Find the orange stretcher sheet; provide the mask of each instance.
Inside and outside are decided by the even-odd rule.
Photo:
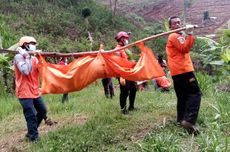
[[[90,55],[84,56],[74,60],[70,64],[66,65],[62,65],[47,63],[43,57],[40,57],[39,68],[40,75],[42,83],[42,94],[58,94],[71,92],[78,91],[84,88],[96,80],[100,78],[113,77],[122,77],[127,80],[138,81],[148,80],[165,75],[162,68],[161,68],[153,54],[151,49],[145,46],[144,43],[139,43],[138,46],[141,51],[141,55],[139,59],[136,63],[132,62],[115,55],[115,53],[106,53],[100,52],[96,55]]]

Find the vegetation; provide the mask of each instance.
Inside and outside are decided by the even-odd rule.
[[[147,152],[152,151],[229,151],[230,111],[230,97],[229,92],[218,87],[229,83],[230,59],[229,51],[230,41],[224,41],[229,39],[229,31],[225,29],[221,35],[221,40],[217,42],[204,38],[197,38],[197,42],[193,49],[192,54],[194,61],[199,61],[200,69],[198,67],[197,78],[203,93],[202,102],[198,123],[201,129],[201,134],[197,136],[190,135],[184,130],[176,124],[176,97],[172,88],[167,94],[154,90],[152,85],[150,85],[150,91],[137,92],[136,106],[138,110],[130,113],[128,116],[121,115],[118,102],[119,98],[118,82],[114,80],[116,88],[115,93],[116,95],[114,99],[108,99],[104,97],[103,89],[101,84],[96,85],[92,85],[79,92],[71,93],[69,97],[69,102],[61,104],[61,95],[45,95],[44,99],[48,107],[48,116],[54,120],[59,121],[57,125],[49,127],[42,124],[40,131],[41,135],[41,140],[35,144],[30,143],[24,139],[26,125],[19,102],[13,95],[8,92],[13,92],[12,55],[1,55],[0,58],[0,129],[0,149],[4,151],[54,151],[139,151]],[[67,52],[86,51],[91,49],[88,32],[92,33],[93,41],[92,50],[97,50],[100,43],[104,43],[107,51],[115,46],[114,36],[118,30],[132,31],[132,41],[165,31],[164,23],[148,23],[139,16],[134,13],[125,18],[120,15],[114,16],[110,10],[90,0],[13,0],[4,0],[0,4],[0,26],[1,42],[0,47],[7,48],[16,43],[21,36],[26,35],[32,35],[38,40],[41,50]],[[160,38],[146,43],[157,53],[165,53],[166,38]],[[207,67],[211,66],[211,73],[209,73]]]
[[[155,23],[147,27],[148,23],[145,23],[147,28],[143,30],[134,25],[127,19],[119,15],[113,16],[112,12],[106,8],[90,0],[83,1],[63,0],[54,1],[50,0],[43,0],[39,1],[29,0],[12,0],[14,1],[4,0],[0,5],[0,31],[1,47],[8,48],[14,44],[17,43],[20,37],[26,35],[34,36],[39,43],[38,49],[46,51],[65,52],[74,52],[98,50],[101,43],[103,43],[106,51],[115,47],[116,42],[114,39],[114,35],[119,31],[132,31],[132,37],[131,41],[135,41],[153,34],[151,31],[156,31],[160,27],[158,23],[154,27]],[[0,59],[0,78],[6,87],[6,90],[11,92],[13,77],[11,77],[12,73],[11,63],[13,56],[2,56]],[[162,51],[158,45],[150,43],[150,46],[156,46],[157,50]]]
[[[122,151],[193,151],[194,149],[197,151],[229,151],[229,146],[228,144],[229,138],[228,134],[229,130],[229,102],[230,98],[229,93],[223,93],[215,91],[212,79],[209,75],[197,74],[203,92],[202,103],[198,123],[200,124],[201,134],[195,137],[189,134],[176,124],[176,99],[173,89],[168,93],[162,93],[154,90],[152,85],[150,86],[151,90],[149,91],[138,92],[136,102],[136,106],[138,110],[131,113],[127,116],[123,116],[119,110],[118,99],[119,90],[116,90],[116,95],[114,99],[105,99],[102,84],[90,86],[82,91],[70,94],[69,101],[65,104],[61,104],[61,95],[48,95],[44,96],[49,111],[48,115],[59,122],[57,123],[63,127],[45,129],[50,130],[47,134],[41,136],[41,141],[35,144],[24,141],[18,145],[14,144],[11,148],[16,150],[31,151]],[[26,134],[24,120],[20,106],[16,99],[12,97],[6,97],[1,99],[1,105],[5,107],[0,109],[1,119],[0,126],[5,128],[0,130],[1,137],[6,137],[12,135],[18,140],[24,137],[17,134]],[[85,118],[83,124],[81,118]],[[116,80],[114,84],[118,85]],[[44,132],[44,129],[39,132]]]

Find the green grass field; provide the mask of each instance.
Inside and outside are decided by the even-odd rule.
[[[69,103],[61,104],[61,95],[45,95],[44,98],[48,108],[48,115],[54,120],[58,121],[57,127],[46,127],[42,123],[41,130],[41,140],[34,144],[29,142],[24,139],[24,135],[26,131],[25,121],[19,103],[15,97],[1,97],[0,120],[0,147],[0,151],[27,151],[44,152],[48,151],[59,152],[65,151],[66,152],[74,151],[78,152],[85,151],[108,151],[112,152],[129,151],[144,151],[148,152],[153,151],[161,152],[166,151],[174,152],[183,151],[189,152],[200,151],[229,151],[230,111],[230,97],[229,93],[222,93],[213,91],[214,84],[208,84],[203,82],[208,82],[210,78],[206,76],[206,80],[202,80],[201,88],[211,88],[208,90],[203,90],[204,93],[198,121],[201,131],[200,135],[196,136],[190,135],[183,129],[176,124],[176,99],[173,88],[169,93],[164,93],[154,90],[151,84],[151,91],[138,91],[135,104],[138,110],[130,113],[126,116],[121,114],[119,107],[119,91],[118,86],[115,91],[116,96],[112,99],[104,98],[103,87],[98,79],[98,85],[93,84],[79,92],[69,93]]]

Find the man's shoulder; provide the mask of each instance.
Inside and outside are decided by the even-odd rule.
[[[169,35],[169,39],[174,38],[176,38],[182,35],[178,33],[172,33]]]

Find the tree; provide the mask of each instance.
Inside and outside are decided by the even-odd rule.
[[[85,20],[86,28],[88,31],[89,23],[88,18],[91,14],[91,12],[90,8],[86,7],[85,6],[82,10],[82,16]]]
[[[117,11],[117,7],[118,1],[119,0],[109,0],[109,5],[113,13],[113,17],[115,17]],[[114,1],[114,5],[113,2],[113,1]]]

